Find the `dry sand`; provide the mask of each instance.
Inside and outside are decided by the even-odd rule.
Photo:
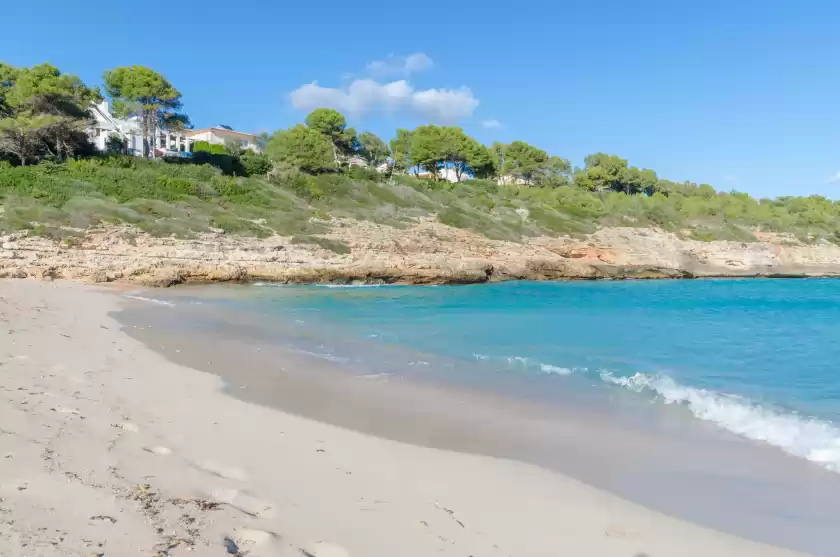
[[[776,556],[795,554],[709,530],[640,507],[567,477],[523,463],[419,447],[373,437],[244,402],[225,395],[218,377],[173,364],[120,331],[120,325],[107,314],[124,302],[112,292],[74,283],[0,280],[0,556],[70,555],[89,556],[155,555],[344,556],[587,556]]]

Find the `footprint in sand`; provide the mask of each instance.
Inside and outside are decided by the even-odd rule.
[[[255,557],[273,557],[282,553],[284,549],[281,536],[273,532],[261,530],[244,528],[237,531],[234,535],[229,537],[235,540],[240,554],[247,555],[251,555]]]
[[[219,502],[224,503],[253,517],[268,518],[273,518],[275,515],[275,510],[273,505],[267,502],[258,499],[246,493],[243,493],[235,489],[220,488],[211,491],[211,498]]]
[[[240,481],[245,481],[247,478],[245,471],[239,468],[221,465],[212,461],[205,461],[198,464],[199,468],[210,473],[223,478]]]
[[[304,554],[310,557],[349,557],[349,553],[343,547],[330,542],[320,541],[313,544],[308,549],[300,549]]]

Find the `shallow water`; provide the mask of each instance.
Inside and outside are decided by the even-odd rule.
[[[263,343],[265,363],[254,366],[248,382],[263,381],[262,393],[231,393],[272,405],[270,365],[270,347],[305,360],[319,361],[355,376],[375,379],[377,396],[388,396],[378,379],[408,378],[429,385],[451,386],[459,399],[448,405],[439,394],[417,398],[349,426],[412,442],[520,459],[568,473],[652,507],[730,532],[824,555],[839,555],[833,540],[840,529],[840,357],[840,280],[718,280],[574,283],[513,283],[459,287],[363,287],[215,286],[167,292],[164,297],[172,306],[156,305],[157,311],[181,316],[167,326],[217,338],[216,347],[234,339]],[[387,414],[403,413],[407,424],[428,418],[431,405],[442,422],[433,428],[389,429],[377,424]],[[312,416],[345,425],[360,411],[357,404],[353,414]],[[308,415],[309,408],[288,408],[292,400],[278,406]],[[226,378],[242,381],[243,370]],[[471,399],[463,393],[476,393],[486,398]],[[456,412],[446,410],[468,402]]]

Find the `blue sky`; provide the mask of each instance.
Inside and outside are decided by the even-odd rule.
[[[356,130],[370,130],[389,140],[394,129],[434,121],[457,124],[483,142],[524,140],[581,165],[586,154],[601,151],[617,154],[666,178],[709,183],[722,190],[735,189],[762,196],[821,194],[840,199],[840,181],[831,181],[840,168],[840,2],[705,1],[503,2],[344,3],[324,1],[301,5],[275,1],[229,2],[206,1],[171,5],[118,2],[44,0],[3,6],[0,60],[19,66],[48,61],[96,86],[104,69],[136,63],[159,70],[182,92],[186,110],[196,127],[222,123],[247,131],[275,130],[301,121],[309,107],[327,103],[341,108]]]

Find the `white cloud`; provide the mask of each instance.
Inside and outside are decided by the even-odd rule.
[[[356,79],[345,88],[332,88],[322,87],[315,82],[301,86],[290,94],[291,103],[295,108],[306,111],[318,108],[332,108],[359,117],[372,112],[382,112],[390,114],[398,112],[407,112],[436,122],[453,122],[472,115],[479,103],[469,88],[416,90],[405,80],[399,80],[386,83],[381,83],[371,79]]]
[[[835,183],[840,183],[840,171],[837,172],[837,173],[826,181],[826,183],[834,184]]]
[[[404,57],[391,55],[384,60],[375,61],[368,64],[366,68],[368,73],[375,77],[398,76],[407,76],[411,74],[428,70],[434,66],[432,59],[423,53],[415,53]]]
[[[494,129],[501,128],[502,126],[501,122],[495,119],[491,119],[487,120],[483,120],[481,123],[482,126],[487,129]]]

